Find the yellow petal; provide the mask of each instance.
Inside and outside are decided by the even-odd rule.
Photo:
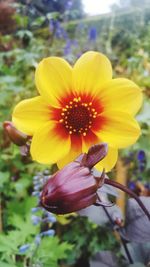
[[[83,153],[87,153],[89,148],[93,145],[96,144],[100,143],[101,142],[99,138],[90,130],[89,130],[87,135],[86,136],[82,136],[82,151]]]
[[[34,160],[40,163],[47,164],[51,164],[55,163],[64,157],[68,154],[71,144],[69,135],[64,130],[60,128],[61,126],[55,122],[54,121],[50,121],[40,128],[34,135],[32,140],[31,147],[30,151],[33,159]]]
[[[111,170],[115,165],[117,161],[118,155],[118,150],[115,149],[111,147],[108,147],[108,153],[106,157],[101,161],[97,164],[96,163],[95,168],[99,170],[100,171],[102,171],[104,168],[106,172],[111,171]]]
[[[61,169],[66,165],[71,162],[75,160],[81,153],[81,151],[77,151],[70,149],[69,153],[63,158],[59,161],[57,163],[58,168]]]
[[[66,95],[71,90],[72,86],[72,69],[70,65],[64,59],[56,57],[49,57],[42,60],[37,67],[35,74],[35,80],[37,88],[39,92],[45,99],[45,101],[48,101],[48,103],[54,106],[59,106],[59,100],[60,100],[62,96]]]
[[[73,77],[74,87],[77,92],[93,92],[93,94],[94,94],[97,87],[112,79],[112,69],[111,64],[107,57],[99,52],[89,51],[82,55],[77,61],[74,66],[73,71]]]
[[[101,89],[98,94],[98,96],[101,100],[106,111],[107,110],[113,109],[117,110],[121,110],[121,111],[130,113],[131,115],[135,115],[140,108],[142,104],[143,97],[142,94],[142,90],[133,82],[127,79],[121,78],[117,78],[119,79],[114,79],[104,85]]]
[[[40,96],[21,101],[19,104],[17,104],[13,112],[12,116],[12,120],[16,128],[22,132],[28,135],[33,135],[35,131],[36,131],[49,120],[50,115],[49,114],[49,108],[47,104],[43,99],[41,96]]]
[[[96,132],[96,135],[104,142],[108,143],[111,147],[116,148],[123,148],[133,144],[136,142],[140,134],[140,128],[138,124],[134,118],[130,115],[126,113],[119,111],[111,111],[107,112],[103,112],[99,117],[99,119],[102,115],[103,120],[105,117],[105,121],[102,128],[99,132]]]
[[[105,168],[106,171],[110,171],[113,168],[116,163],[118,155],[118,151],[114,148],[108,147],[108,152],[106,157],[101,161],[97,164],[96,163],[95,168],[101,171]],[[91,132],[88,138],[83,137],[85,138],[82,139],[82,151],[86,153],[91,146],[92,145],[97,144],[102,142],[102,140],[98,139],[98,138],[95,134]]]
[[[64,158],[57,162],[58,168],[60,169],[62,168],[67,164],[75,160],[82,152],[82,144],[80,136],[72,135],[71,138],[71,147],[69,152]]]

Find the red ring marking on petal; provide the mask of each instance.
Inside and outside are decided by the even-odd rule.
[[[87,134],[87,135],[82,137],[83,142],[85,143],[87,147],[89,147],[94,144],[98,144],[96,143],[100,142],[99,138],[97,137],[95,133],[92,132],[92,130],[89,130]]]
[[[108,118],[107,118],[103,116],[99,115],[95,120],[93,123],[92,128],[91,127],[92,131],[96,132],[102,130],[100,129],[104,129],[103,128],[108,122]]]
[[[101,102],[98,96],[92,96],[92,94],[86,93],[81,93],[80,96],[76,95],[72,92],[69,93],[71,94],[65,95],[65,96],[61,98],[60,107],[61,108],[58,108],[50,107],[50,119],[53,120],[57,121],[61,125],[60,129],[63,129],[65,133],[67,132],[71,137],[72,133],[75,136],[82,135],[86,136],[88,133],[88,131],[90,135],[90,130],[95,131],[100,131],[106,123],[108,119],[101,115],[104,110],[104,107]]]
[[[62,109],[61,108],[57,108],[51,107],[50,110],[50,119],[53,120],[59,121],[61,118],[61,113]]]
[[[82,142],[81,135],[77,134],[72,134],[71,137],[71,149],[78,151],[79,151],[79,154],[82,150]]]
[[[68,139],[69,133],[68,132],[62,124],[56,123],[55,127],[54,128],[54,133],[62,139],[63,142],[63,139]]]

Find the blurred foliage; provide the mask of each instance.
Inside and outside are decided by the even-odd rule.
[[[36,205],[36,201],[31,195],[33,190],[32,177],[36,172],[45,170],[46,166],[40,165],[21,155],[19,148],[12,144],[2,129],[3,120],[11,120],[11,113],[16,103],[23,99],[38,95],[34,83],[34,71],[39,61],[43,58],[51,55],[62,56],[72,64],[84,52],[90,49],[104,52],[111,60],[113,64],[114,76],[119,77],[126,77],[131,79],[137,83],[143,90],[144,94],[144,103],[143,108],[137,118],[141,125],[142,129],[142,135],[138,142],[130,148],[123,151],[120,156],[124,158],[129,170],[129,181],[136,181],[140,178],[141,185],[149,187],[150,164],[150,153],[149,149],[150,137],[150,61],[150,8],[131,9],[127,11],[118,10],[108,15],[71,21],[79,17],[76,13],[66,10],[60,14],[58,9],[50,10],[37,16],[29,16],[30,5],[21,5],[19,0],[19,3],[15,3],[16,12],[12,23],[11,16],[0,16],[0,27],[7,24],[10,30],[1,31],[0,40],[0,115],[1,119],[0,128],[0,146],[1,150],[0,163],[0,183],[1,205],[2,214],[1,218],[0,251],[0,266],[7,267],[17,267],[28,266],[32,267],[61,266],[79,266],[80,260],[88,259],[95,253],[100,250],[110,250],[115,249],[119,251],[120,246],[114,235],[108,230],[107,226],[98,226],[79,216],[69,216],[65,218],[58,217],[56,222],[52,227],[56,232],[57,236],[52,237],[46,236],[42,239],[39,247],[35,246],[35,237],[40,233],[40,226],[34,227],[30,219],[31,215],[31,208]],[[140,150],[144,151],[146,159],[144,169],[140,168],[139,161],[137,157]],[[19,253],[19,247],[30,242],[30,248],[23,253]],[[34,1],[36,6],[42,1]],[[12,10],[7,4],[8,11],[7,14]],[[117,256],[121,258],[121,252],[117,252]],[[0,5],[4,5],[4,1],[0,1]],[[14,31],[11,35],[6,33],[10,33],[10,31]]]
[[[67,260],[68,264],[74,264],[76,259],[80,262],[87,260],[96,253],[101,250],[112,250],[116,252],[116,254],[119,247],[119,246],[111,230],[107,227],[100,227],[92,222],[88,221],[88,219],[84,217],[76,217],[70,224],[63,228],[63,231],[62,240],[66,241],[74,245],[75,249],[72,250],[68,256]],[[83,231],[84,228],[84,233]]]
[[[15,13],[15,9],[12,4],[13,4],[13,0],[1,0],[0,3],[0,34],[2,34],[6,33],[6,34],[10,33],[16,29],[16,23],[14,19],[13,18],[13,17]]]
[[[81,18],[83,15],[83,8],[81,0],[73,1],[75,0],[60,0],[62,1],[54,0],[21,0],[17,2],[21,2],[24,6],[28,15],[33,17],[38,15],[42,15],[46,14],[50,12],[58,12],[62,15],[64,15],[65,12],[69,10],[70,11],[69,18],[74,19],[70,16],[72,15],[71,13],[75,11],[77,16],[74,18]]]

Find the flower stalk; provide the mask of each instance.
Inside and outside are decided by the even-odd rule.
[[[112,219],[106,207],[102,206],[104,207],[102,207],[104,211],[110,222],[110,224],[111,224],[114,231],[116,230],[118,232],[119,236],[120,239],[125,251],[127,257],[130,264],[133,264],[134,262],[130,254],[130,252],[128,248],[126,240],[120,235],[120,227],[116,229],[115,225],[116,227],[116,225]]]
[[[138,196],[132,191],[128,188],[121,184],[113,180],[107,179],[106,180],[105,178],[104,183],[110,185],[119,189],[123,191],[135,199],[141,208],[144,212],[145,214],[148,218],[150,221],[150,214],[149,212],[144,205]]]

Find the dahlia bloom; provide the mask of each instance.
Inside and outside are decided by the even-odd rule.
[[[36,68],[35,77],[35,82],[40,95],[20,102],[15,108],[12,116],[12,120],[16,128],[25,134],[32,136],[32,139],[30,151],[33,159],[44,164],[57,163],[59,168],[76,158],[77,155],[87,151],[92,144],[96,144],[102,142],[108,143],[108,153],[106,157],[95,166],[100,170],[104,168],[107,172],[114,166],[117,160],[118,153],[118,149],[127,147],[135,143],[140,134],[140,128],[134,117],[141,106],[142,100],[142,94],[141,90],[136,84],[129,80],[124,78],[112,79],[112,70],[111,63],[105,55],[93,51],[89,51],[82,55],[72,68],[64,59],[57,57],[49,57],[42,60]]]

